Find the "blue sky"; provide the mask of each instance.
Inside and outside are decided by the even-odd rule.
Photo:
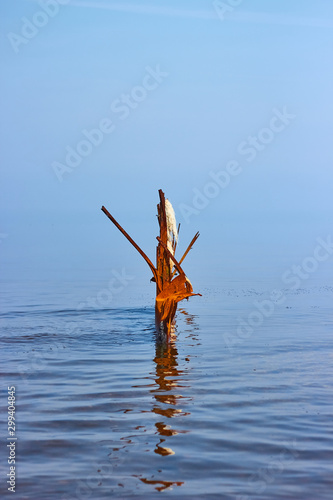
[[[154,260],[157,229],[156,215],[157,189],[162,188],[173,204],[182,227],[181,240],[184,247],[198,229],[202,234],[185,268],[195,273],[198,263],[208,261],[199,272],[223,277],[226,270],[277,266],[277,273],[295,260],[310,253],[318,236],[328,236],[332,227],[332,95],[333,4],[330,0],[265,2],[260,0],[233,2],[226,0],[226,15],[221,19],[212,1],[200,0],[115,2],[111,0],[76,0],[59,2],[17,1],[0,3],[2,77],[1,141],[2,145],[0,247],[3,277],[20,279],[102,275],[109,269],[125,266],[141,275],[149,272],[134,251],[99,210],[103,203]],[[215,196],[209,199],[204,194],[213,173],[225,171],[229,162],[237,162],[240,173],[231,177],[227,186],[215,188]],[[66,163],[67,152],[76,150],[89,135],[99,144],[81,145],[88,154],[80,157],[75,168]],[[279,131],[272,129],[272,120],[277,112],[293,117],[279,123]],[[200,209],[193,203],[197,192],[206,197]],[[102,122],[109,131],[92,135]],[[183,213],[193,210],[187,220]],[[254,154],[244,153],[250,146]],[[255,139],[257,146],[249,145]]]

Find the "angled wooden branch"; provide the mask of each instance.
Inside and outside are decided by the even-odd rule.
[[[160,237],[155,238],[157,239],[164,249],[168,255],[168,256],[173,262],[176,268],[180,275],[184,275],[185,277],[185,274],[183,270],[180,265],[174,256],[167,247],[168,246],[164,244],[160,238]]]
[[[148,257],[142,250],[129,235],[120,225],[108,211],[103,205],[101,209],[105,214],[113,223],[119,230],[129,241],[140,254],[144,259],[147,263],[151,270],[157,283],[159,283],[159,280],[156,269]]]
[[[180,266],[191,249],[193,245],[200,235],[198,231],[195,236],[194,236],[187,249],[182,257],[179,262],[179,264]],[[176,271],[174,270],[172,274],[172,278],[175,275]]]
[[[180,260],[179,263],[180,265],[183,262],[188,253],[191,249],[193,245],[200,235],[198,231],[193,238],[184,254]]]

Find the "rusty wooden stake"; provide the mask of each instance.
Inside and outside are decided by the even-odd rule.
[[[178,262],[174,255],[177,245],[180,223],[177,230],[173,209],[169,201],[165,199],[163,191],[159,190],[160,203],[157,206],[160,234],[157,238],[158,242],[156,253],[156,268],[152,263],[149,258],[107,210],[103,205],[102,210],[105,214],[130,242],[145,260],[152,271],[153,279],[156,283],[156,295],[155,310],[156,324],[159,328],[163,324],[163,330],[168,336],[171,331],[171,327],[177,308],[178,302],[191,296],[202,295],[193,293],[193,289],[181,266],[186,256],[199,236],[199,232],[195,235],[179,262]]]

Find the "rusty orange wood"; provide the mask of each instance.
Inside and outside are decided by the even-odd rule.
[[[178,302],[186,298],[197,295],[202,295],[193,293],[193,289],[181,266],[186,256],[199,236],[199,232],[195,235],[179,262],[168,248],[168,232],[165,200],[165,196],[162,190],[159,190],[159,194],[160,202],[157,206],[158,218],[160,233],[157,238],[158,242],[156,253],[156,268],[147,256],[137,244],[107,210],[103,205],[102,210],[105,214],[136,249],[147,263],[150,268],[156,283],[156,299],[155,304],[156,324],[159,328],[162,323],[164,332],[169,335],[171,331],[171,327],[177,308]],[[173,253],[176,249],[177,241],[173,241]]]

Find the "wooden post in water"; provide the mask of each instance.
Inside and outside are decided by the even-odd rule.
[[[150,268],[153,275],[152,280],[156,282],[156,294],[155,311],[156,325],[159,330],[163,324],[163,332],[170,335],[172,322],[176,312],[178,302],[191,296],[198,295],[202,295],[193,293],[193,289],[181,266],[181,264],[199,236],[199,233],[196,234],[179,262],[178,262],[174,256],[178,240],[179,228],[177,230],[174,212],[171,203],[166,199],[162,190],[159,190],[160,203],[157,206],[160,234],[157,238],[158,242],[156,253],[156,268],[152,263],[148,257],[107,210],[103,205],[102,210],[113,223],[131,243],[145,260]]]

